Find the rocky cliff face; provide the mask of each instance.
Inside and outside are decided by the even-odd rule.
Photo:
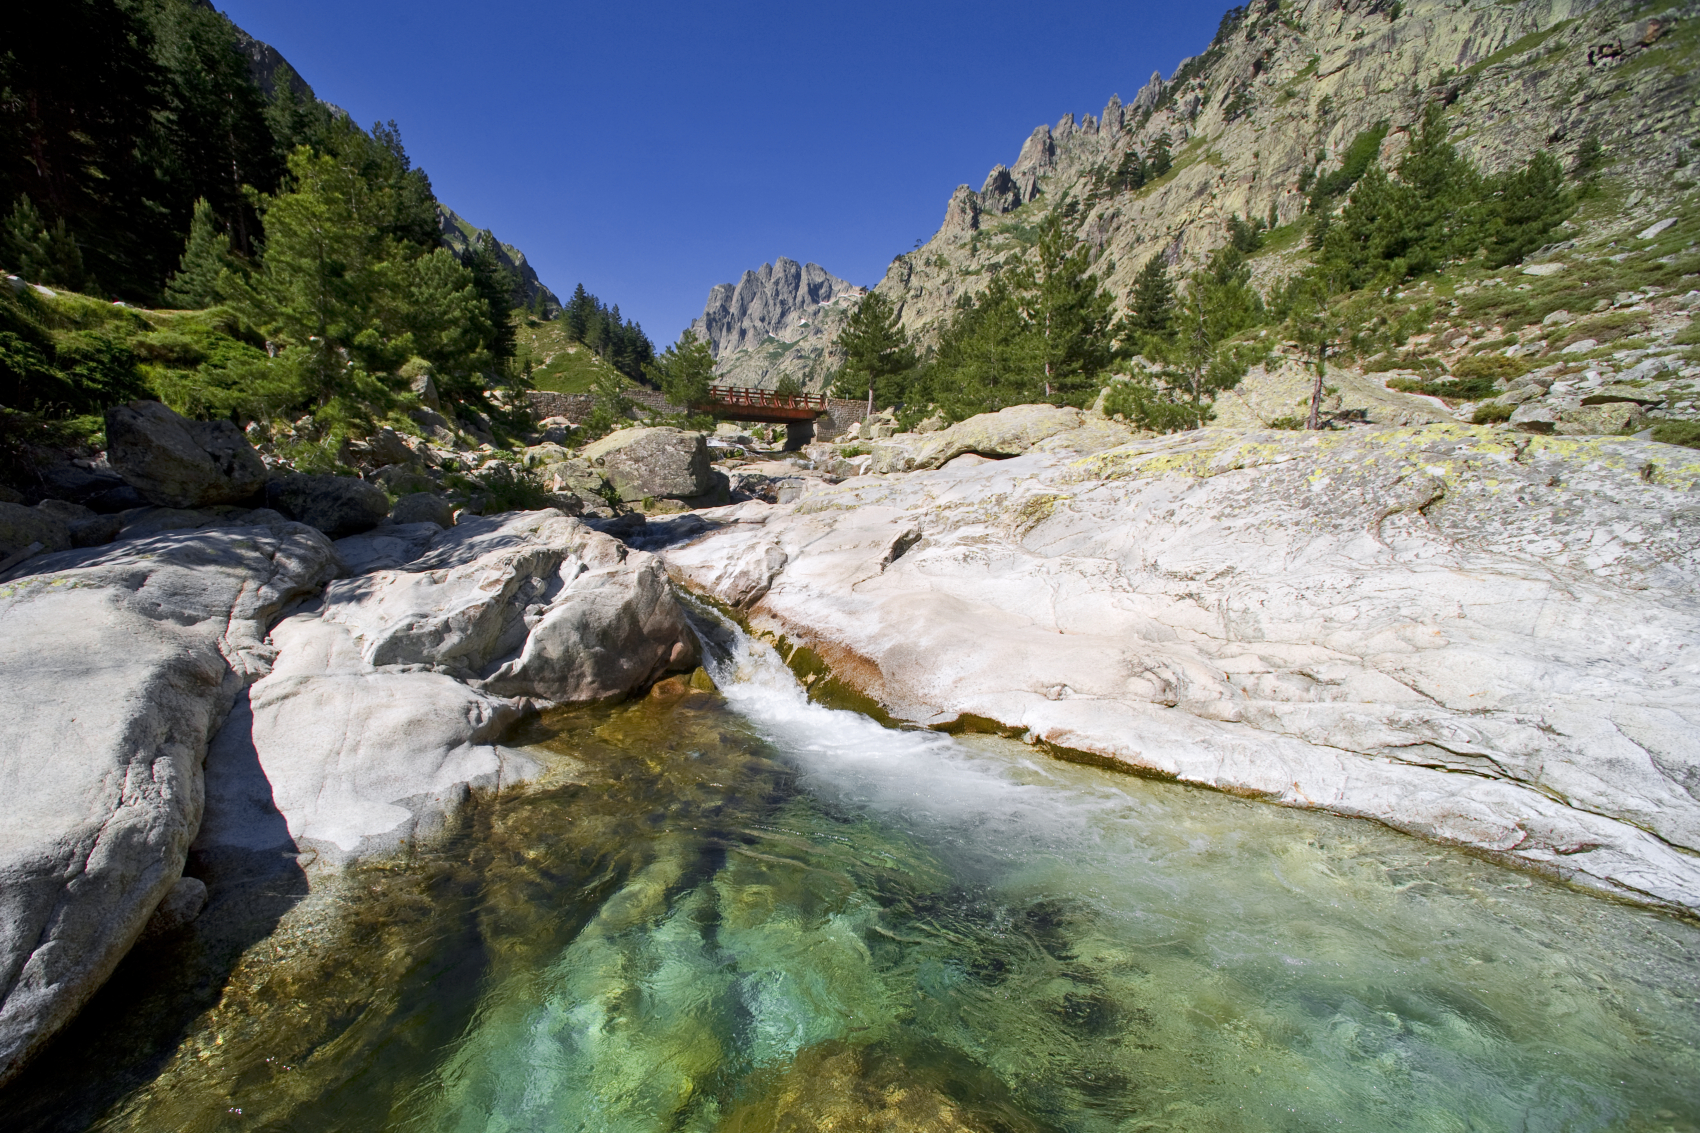
[[[553,318],[561,312],[562,305],[557,295],[542,282],[522,251],[511,245],[496,240],[491,230],[478,230],[452,210],[439,203],[438,213],[443,243],[463,259],[474,247],[485,241],[494,242],[498,261],[518,279],[524,302],[528,305],[541,294],[546,317]]]
[[[1697,6],[1554,0],[1385,3],[1381,0],[1300,0],[1292,5],[1253,3],[1243,18],[1200,55],[1182,61],[1168,80],[1155,73],[1126,105],[1113,96],[1099,116],[1065,114],[1055,126],[1040,125],[1025,141],[1013,166],[995,165],[978,192],[964,184],[951,197],[938,233],[921,249],[896,259],[877,288],[902,305],[904,326],[927,342],[960,295],[978,291],[1001,265],[1028,254],[1031,227],[1064,200],[1078,208],[1078,235],[1095,250],[1095,270],[1120,300],[1145,260],[1159,253],[1188,268],[1224,242],[1229,215],[1290,223],[1305,211],[1307,173],[1333,171],[1355,137],[1385,119],[1390,126],[1380,153],[1385,165],[1397,160],[1428,102],[1445,101],[1454,144],[1486,171],[1505,170],[1545,147],[1568,164],[1586,139],[1596,138],[1611,162],[1611,174],[1650,192],[1667,191],[1697,129],[1691,39]],[[1119,189],[1110,176],[1130,149],[1148,156],[1166,133],[1174,156],[1173,171],[1135,190]]]
[[[790,376],[808,385],[821,386],[833,360],[827,348],[856,302],[867,290],[834,276],[815,263],[800,264],[784,257],[744,274],[737,284],[722,283],[711,288],[703,314],[691,326],[708,341],[717,360],[717,374],[731,384],[771,388],[782,376]]]

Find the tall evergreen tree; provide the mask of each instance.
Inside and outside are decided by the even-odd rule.
[[[1163,177],[1172,167],[1171,151],[1172,141],[1168,132],[1163,132],[1153,145],[1148,165],[1149,176],[1153,179]]]
[[[871,388],[880,404],[887,405],[906,400],[902,379],[915,369],[917,358],[901,325],[897,309],[884,294],[871,290],[858,304],[838,338],[838,344],[847,355],[834,387],[838,397],[863,398]]]
[[[1149,258],[1138,274],[1128,296],[1129,310],[1124,323],[1124,334],[1130,341],[1129,346],[1137,353],[1143,340],[1148,337],[1167,337],[1171,331],[1175,294],[1165,258],[1161,252]]]
[[[698,337],[694,330],[687,328],[676,343],[665,350],[647,369],[648,375],[672,403],[688,411],[706,402],[713,381],[714,361],[707,341]]]
[[[1020,307],[1032,328],[1033,348],[1044,399],[1075,404],[1097,388],[1096,379],[1109,366],[1112,356],[1109,328],[1113,299],[1099,289],[1097,277],[1090,273],[1090,251],[1077,241],[1061,209],[1053,212],[1041,229],[1036,263],[1022,271],[1017,278],[1021,293]]]
[[[84,286],[85,276],[81,251],[68,230],[62,216],[49,227],[26,194],[19,198],[6,221],[0,251],[21,278],[45,285],[76,289]]]
[[[595,301],[581,282],[575,286],[575,290],[565,306],[562,315],[569,340],[584,342],[589,329],[591,317],[595,309]]]
[[[207,308],[219,300],[219,280],[221,273],[233,266],[229,239],[221,230],[211,205],[204,197],[196,202],[189,236],[177,271],[167,283],[165,290],[166,301],[177,307],[188,309]]]
[[[492,331],[490,353],[499,363],[515,357],[516,333],[513,318],[514,275],[501,263],[497,254],[493,235],[487,230],[473,241],[469,253],[462,261],[471,274],[474,288],[485,306]]]
[[[1517,262],[1546,243],[1548,235],[1575,210],[1575,197],[1565,186],[1561,167],[1551,154],[1544,150],[1536,153],[1525,168],[1493,180],[1492,187],[1495,191],[1493,214],[1487,226],[1487,263],[1496,268]]]

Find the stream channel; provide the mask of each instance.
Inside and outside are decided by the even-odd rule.
[[[82,1016],[0,1099],[0,1123],[13,1130],[212,1130],[651,1131],[974,1130],[997,1133],[1163,1130],[1700,1130],[1700,925],[1590,894],[1370,824],[1052,760],[1015,740],[901,729],[812,702],[771,648],[699,613],[715,693],[671,685],[638,702],[550,713],[519,738],[547,768],[537,784],[478,799],[441,839],[311,887],[293,867],[227,889],[188,933],[139,946]]]

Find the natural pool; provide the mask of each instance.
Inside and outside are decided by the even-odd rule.
[[[1700,1130],[1700,925],[1592,896],[1371,825],[1048,760],[1015,741],[898,730],[811,703],[769,648],[705,623],[719,693],[689,692],[549,716],[527,737],[550,763],[540,785],[480,802],[447,838],[400,861],[362,867],[309,896],[288,871],[205,915],[190,935],[138,949],[80,1021],[0,1101],[8,1128],[134,1130],[768,1131],[847,1130]]]

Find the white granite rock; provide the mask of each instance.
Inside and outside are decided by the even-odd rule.
[[[672,570],[726,602],[752,602],[751,622],[841,660],[841,675],[905,718],[940,725],[968,715],[990,718],[1042,741],[1218,788],[1375,819],[1416,834],[1479,848],[1642,900],[1700,910],[1700,605],[1697,600],[1700,464],[1689,450],[1632,439],[1528,436],[1457,424],[1422,428],[1313,434],[1214,429],[1143,441],[1079,459],[1041,452],[973,467],[847,481],[722,528],[664,553]]]
[[[247,680],[265,671],[271,655],[263,637],[286,603],[310,594],[338,569],[334,550],[322,534],[296,523],[166,534],[105,547],[43,556],[29,562],[30,575],[0,586],[0,777],[6,783],[0,827],[0,1082],[13,1075],[32,1052],[72,1016],[109,975],[181,876],[202,812],[201,763],[209,741]]]

